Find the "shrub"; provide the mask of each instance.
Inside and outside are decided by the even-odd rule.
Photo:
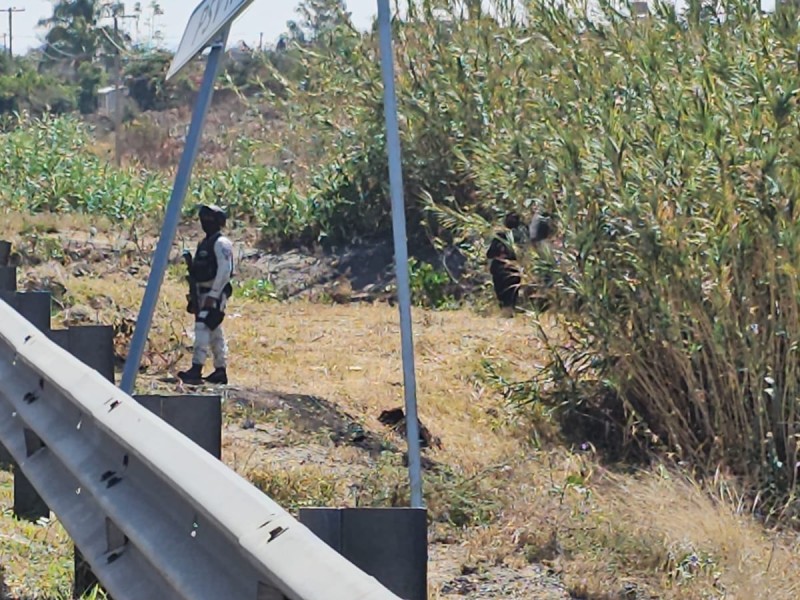
[[[798,151],[797,84],[797,13],[789,7],[766,19],[755,6],[737,0],[724,4],[724,20],[692,3],[684,21],[665,5],[651,18],[630,21],[606,6],[604,23],[589,23],[559,8],[533,6],[524,44],[530,47],[514,59],[527,67],[516,88],[525,90],[515,113],[498,108],[497,135],[481,142],[475,182],[480,186],[500,180],[503,167],[497,157],[514,157],[514,167],[526,170],[524,186],[559,217],[562,238],[554,251],[535,256],[535,272],[551,278],[550,302],[562,312],[566,343],[552,344],[554,361],[530,390],[538,400],[547,389],[570,416],[580,413],[614,419],[625,444],[663,451],[708,472],[723,463],[749,483],[762,502],[781,507],[797,489],[797,414],[800,395],[798,262],[800,250]],[[522,114],[524,127],[507,126]]]

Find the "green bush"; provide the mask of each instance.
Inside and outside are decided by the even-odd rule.
[[[76,108],[76,89],[53,76],[38,72],[34,63],[25,57],[12,59],[3,53],[0,57],[0,113],[8,115],[25,111],[38,115],[49,113],[59,114],[69,112]]]
[[[457,306],[451,290],[453,284],[447,272],[439,269],[427,262],[422,262],[414,258],[409,259],[411,293],[414,304],[423,307],[438,309]]]
[[[146,216],[153,210],[163,206],[168,194],[166,183],[161,176],[138,172],[114,170],[89,150],[89,132],[79,121],[71,117],[45,117],[33,121],[22,115],[17,121],[18,126],[3,136],[0,152],[0,203],[7,208],[28,212],[82,212],[107,216],[115,220]]]

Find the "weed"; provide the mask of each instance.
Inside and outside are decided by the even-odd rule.
[[[280,299],[273,282],[269,279],[260,278],[262,279],[253,279],[242,281],[237,283],[234,293],[244,298],[260,301],[278,300]]]

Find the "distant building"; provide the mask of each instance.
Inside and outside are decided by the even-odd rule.
[[[101,114],[113,119],[116,113],[117,101],[122,102],[122,107],[123,113],[128,104],[128,91],[126,86],[109,86],[98,89],[98,112]]]

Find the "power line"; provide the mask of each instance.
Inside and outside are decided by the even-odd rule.
[[[9,57],[13,57],[13,14],[16,13],[25,12],[26,9],[18,9],[14,7],[10,7],[6,9],[2,9],[2,11],[8,12],[9,29],[8,34],[8,51]]]

